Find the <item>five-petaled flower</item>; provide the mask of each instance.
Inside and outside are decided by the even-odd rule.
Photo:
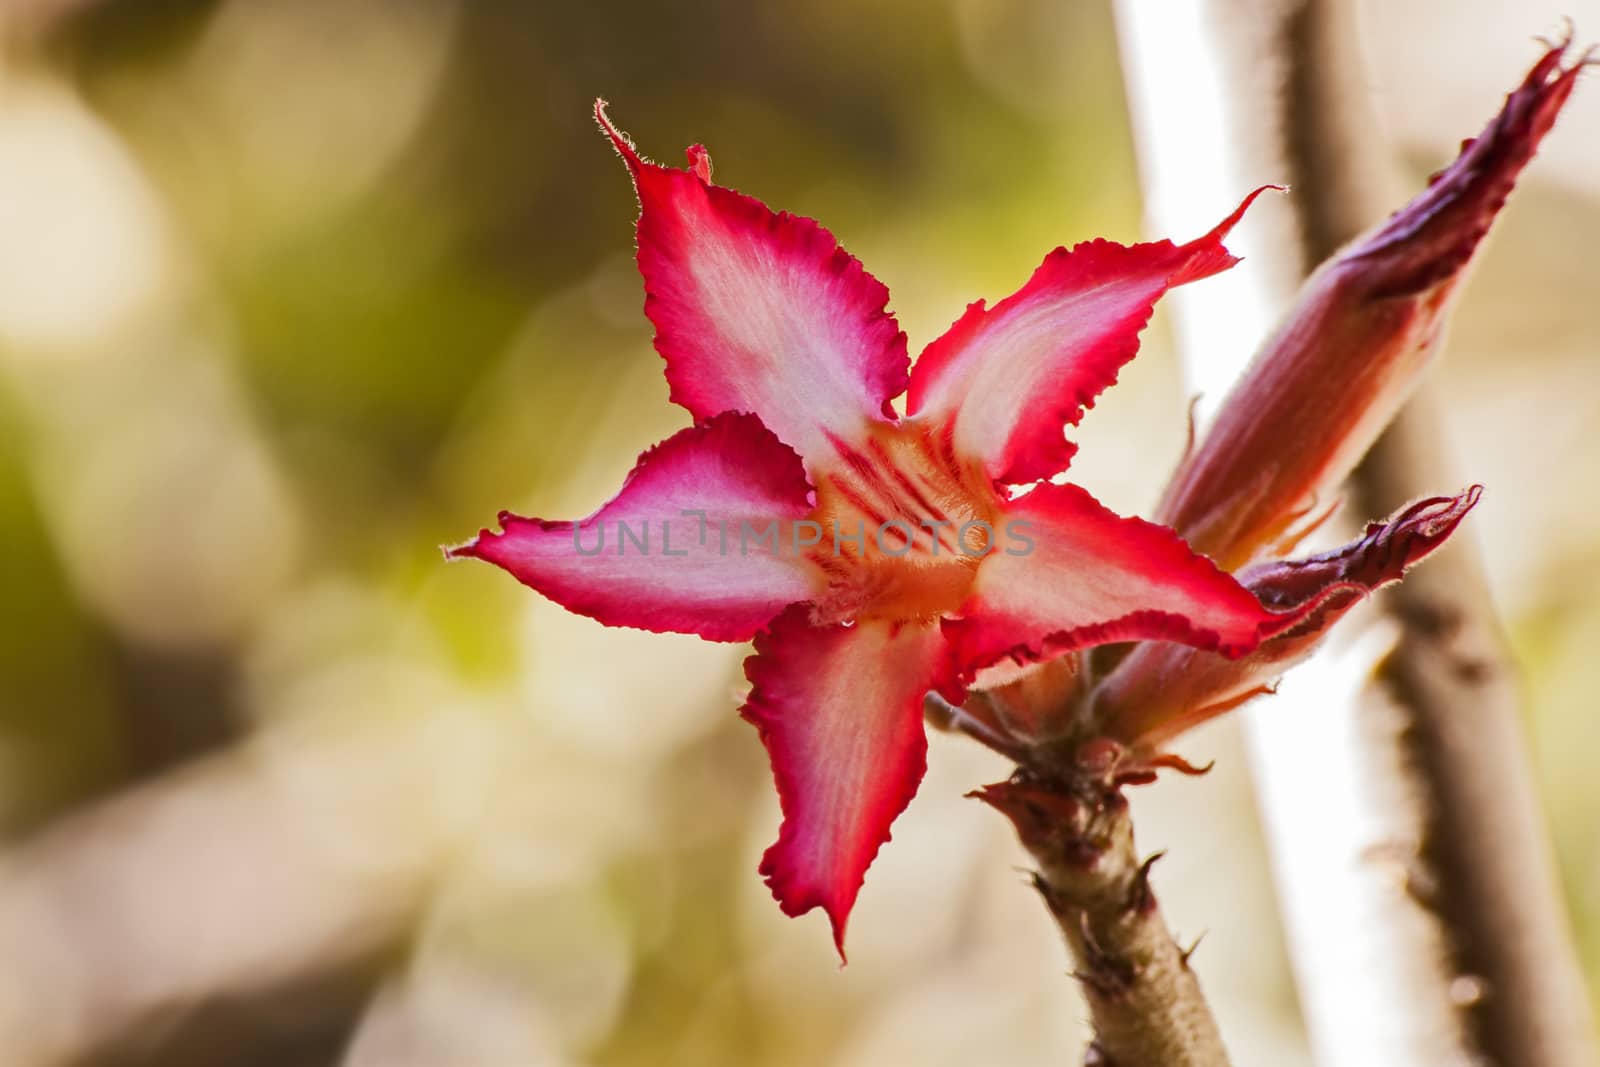
[[[1111,513],[1082,488],[1053,481],[1074,454],[1065,434],[1134,355],[1155,301],[1171,287],[1213,275],[1237,262],[1221,244],[1255,194],[1211,231],[1188,243],[1116,244],[1100,240],[1052,251],[1020,291],[990,308],[977,301],[911,365],[905,336],[887,309],[888,291],[821,226],[713,183],[705,149],[691,147],[687,170],[647,162],[596,105],[596,117],[629,168],[641,203],[637,258],[672,396],[696,422],[643,455],[615,498],[579,523],[500,516],[502,532],[485,531],[449,554],[490,561],[566,608],[610,624],[756,643],[745,670],[752,686],[743,711],[769,748],[784,822],[760,869],[787,914],[823,907],[839,944],[865,871],[925,773],[924,694],[931,690],[958,702],[980,671],[1003,662],[1032,663],[1087,645],[1147,639],[1242,655],[1310,613],[1315,600],[1276,612],[1165,527]],[[1029,551],[1002,551],[998,530],[1025,531]],[[729,539],[727,531],[777,533],[774,537]],[[648,551],[649,530],[674,548]],[[905,392],[904,417],[892,405]]]

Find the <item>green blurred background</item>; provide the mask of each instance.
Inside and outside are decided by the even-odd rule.
[[[742,649],[600,627],[550,606],[484,566],[444,566],[437,545],[465,538],[503,508],[556,517],[588,513],[611,493],[640,450],[687,422],[668,402],[630,254],[635,203],[624,171],[589,117],[598,94],[646,153],[669,163],[703,140],[723,182],[824,222],[888,285],[916,351],[976,296],[1005,296],[1055,244],[1140,237],[1140,203],[1108,5],[1050,0],[925,0],[550,4],[493,0],[9,0],[0,11],[0,958],[0,1063],[401,1067],[1059,1064],[1077,1055],[1083,1015],[1052,928],[1025,885],[1008,828],[960,794],[1007,771],[986,751],[936,736],[928,781],[868,877],[841,972],[820,915],[784,920],[754,872],[779,819],[763,750],[735,713]],[[1474,523],[1528,681],[1530,728],[1587,967],[1600,975],[1600,750],[1591,694],[1600,682],[1600,389],[1593,250],[1600,242],[1600,87],[1587,85],[1514,204],[1467,297],[1442,377],[1464,476],[1490,486]],[[1156,881],[1182,934],[1210,933],[1195,960],[1242,1063],[1308,1063],[1234,724],[1220,723],[1185,748],[1221,764],[1207,780],[1166,782],[1138,796],[1143,841],[1173,848]],[[1562,8],[1428,2],[1369,6],[1368,42],[1389,136],[1419,179],[1490,115]],[[1077,476],[1114,508],[1145,509],[1183,444],[1185,399],[1159,321],[1141,358],[1089,419]],[[1576,5],[1581,27],[1600,28],[1600,3]]]

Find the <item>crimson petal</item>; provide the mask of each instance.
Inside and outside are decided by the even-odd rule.
[[[1169,288],[1216,274],[1238,262],[1221,243],[1262,189],[1258,189],[1207,235],[1180,246],[1168,241],[1124,246],[1103,239],[1053,251],[1021,289],[992,308],[977,300],[945,334],[928,346],[916,364],[909,383],[908,414],[953,425],[957,451],[982,458],[990,475],[1000,482],[1026,483],[1064,471],[1075,449],[1063,436],[1064,425],[1074,425],[1139,349],[1139,333],[1149,321],[1155,303]]]
[[[745,662],[752,689],[741,714],[757,727],[770,755],[784,816],[778,840],[764,855],[760,869],[784,912],[794,917],[821,906],[829,917],[842,960],[846,922],[869,865],[889,835],[890,826],[915,793],[927,767],[922,698],[929,689],[951,690],[948,651],[936,626],[870,620],[853,625],[812,626],[804,608],[787,610],[756,642],[756,654]]]
[[[570,610],[612,625],[693,634],[719,641],[746,641],[791,603],[811,598],[818,591],[813,570],[794,550],[793,523],[809,513],[811,491],[798,457],[752,415],[729,413],[680,432],[643,454],[616,497],[594,514],[578,522],[529,519],[501,513],[502,534],[485,529],[471,542],[446,550],[450,558],[476,558],[498,565],[527,585]]]
[[[859,441],[868,421],[893,419],[889,402],[907,387],[909,359],[904,335],[886,309],[889,291],[842,248],[832,234],[811,219],[773,211],[758,200],[710,183],[710,159],[698,145],[691,171],[667,168],[642,159],[628,138],[614,128],[598,103],[595,115],[630,169],[642,207],[638,228],[638,263],[646,285],[646,313],[657,328],[655,345],[665,360],[672,399],[701,419],[729,410],[753,412],[811,465],[832,454],[828,438]]]
[[[1263,637],[1292,625],[1299,616],[1273,614],[1232,577],[1192,550],[1169,529],[1143,520],[1117,516],[1076,485],[1044,484],[1008,504],[997,526],[996,549],[979,563],[972,592],[956,618],[944,624],[966,681],[978,670],[1009,656],[1021,663],[1042,659],[1070,650],[1104,643],[1142,639],[1172,641],[1236,656],[1253,649]]]

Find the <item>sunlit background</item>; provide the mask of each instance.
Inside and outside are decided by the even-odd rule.
[[[693,140],[711,146],[719,180],[826,223],[887,284],[916,351],[976,296],[1003,297],[1058,243],[1141,236],[1139,197],[1107,5],[1043,0],[517,3],[494,0],[7,0],[0,8],[0,1027],[0,1064],[428,1067],[1065,1064],[1087,1036],[1063,949],[1024,880],[1009,826],[961,794],[1008,769],[977,747],[935,736],[929,778],[867,878],[841,972],[821,915],[783,919],[754,871],[779,819],[763,749],[736,713],[743,648],[613,629],[563,613],[485,566],[445,566],[436,546],[467,537],[502,508],[558,518],[588,513],[611,493],[640,450],[688,421],[667,399],[631,256],[635,204],[624,170],[591,124],[589,102],[603,93],[646,153],[673,163]],[[1527,680],[1530,732],[1592,989],[1600,979],[1600,747],[1592,695],[1600,685],[1600,318],[1600,85],[1590,80],[1526,180],[1468,294],[1441,370],[1462,471],[1490,488],[1472,521]],[[1155,880],[1180,936],[1207,935],[1194,960],[1242,1064],[1308,1063],[1235,726],[1226,722],[1188,740],[1186,754],[1220,761],[1206,780],[1164,782],[1136,798],[1143,844],[1171,849]],[[1566,9],[1600,34],[1600,3],[1372,2],[1367,41],[1387,137],[1418,182],[1488,118]],[[1087,422],[1076,476],[1114,507],[1147,509],[1183,443],[1185,402],[1160,321],[1140,357]],[[1193,221],[1183,239],[1207,229],[1233,202]]]

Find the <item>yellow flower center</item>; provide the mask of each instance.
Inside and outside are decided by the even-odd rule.
[[[954,611],[967,597],[978,564],[987,553],[997,549],[998,502],[982,467],[957,457],[945,432],[907,420],[894,424],[875,424],[861,443],[839,443],[840,461],[815,475],[817,504],[809,519],[818,539],[805,553],[826,577],[827,591],[817,602],[819,621],[851,619],[929,619]]]

